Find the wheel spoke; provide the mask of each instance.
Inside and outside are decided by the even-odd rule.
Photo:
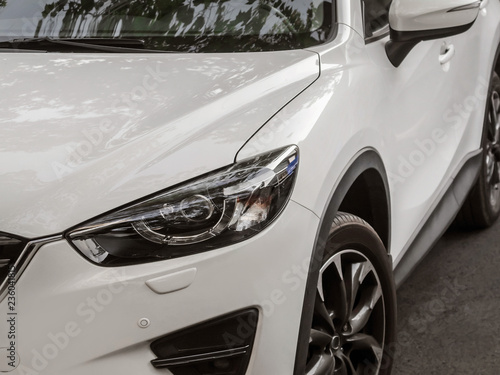
[[[333,356],[325,353],[319,355],[315,355],[308,363],[306,367],[306,375],[330,375],[333,373],[335,366],[335,360]]]
[[[350,358],[343,353],[342,352],[339,356],[339,360],[341,363],[341,367],[339,370],[338,374],[341,375],[339,374],[345,375],[343,374],[350,375],[354,375],[358,374]],[[338,372],[334,373],[337,374],[337,373]]]
[[[329,334],[319,330],[315,329],[311,329],[310,336],[310,345],[321,349],[324,349],[328,347],[332,341],[333,337]]]
[[[348,321],[350,313],[349,304],[347,294],[346,282],[342,280],[339,284],[335,291],[332,287],[331,291],[332,295],[332,300],[336,301],[332,305],[332,309],[334,313],[333,318],[339,321],[339,326],[343,326]]]
[[[382,295],[382,291],[380,285],[366,287],[363,292],[359,302],[351,317],[350,322],[351,330],[351,334],[355,334],[360,332],[364,328],[368,322],[371,316],[374,307],[381,297]]]
[[[485,162],[486,180],[488,187],[489,202],[492,206],[496,206],[500,197],[500,192],[497,187],[500,183],[500,122],[499,114],[500,108],[500,96],[498,92],[494,91],[491,96],[489,114],[488,139],[486,147],[486,158]]]
[[[335,375],[349,375],[349,373],[345,365],[343,364],[341,364],[340,367],[335,369],[334,374]]]
[[[350,313],[347,298],[347,291],[342,269],[340,256],[336,256],[333,260],[331,266],[325,270],[320,276],[321,283],[320,284],[323,291],[324,301],[326,308],[333,313],[331,318],[338,323],[338,328],[345,324],[348,321]]]
[[[351,346],[351,351],[362,350],[370,350],[374,354],[376,358],[378,363],[382,360],[383,350],[381,346],[374,337],[366,334],[358,333],[348,338],[347,341]]]
[[[494,165],[493,170],[493,174],[491,178],[491,185],[494,186],[500,183],[500,165],[499,167],[500,162],[495,162]]]
[[[360,284],[361,276],[362,275],[364,262],[362,263],[358,263],[350,264],[347,268],[345,275],[346,289],[348,308],[349,313],[352,312]]]
[[[492,127],[491,129],[493,137],[492,138],[493,143],[498,143],[500,140],[500,124],[499,119],[500,101],[500,97],[498,93],[497,92],[493,92],[491,99],[491,117]]]
[[[335,328],[333,322],[327,309],[325,305],[318,292],[316,298],[314,309],[313,324],[314,326],[318,326],[322,328],[329,333],[333,335],[335,332]]]
[[[334,374],[335,375],[349,375],[349,373],[345,365],[342,364],[340,368],[335,369]]]

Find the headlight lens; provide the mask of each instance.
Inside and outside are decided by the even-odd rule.
[[[85,224],[67,234],[67,238],[85,257],[98,264],[112,266],[141,263],[184,256],[222,247],[248,239],[261,231],[277,217],[287,203],[295,181],[298,164],[298,150],[296,146],[289,146],[225,168],[174,188],[126,208],[109,214]]]

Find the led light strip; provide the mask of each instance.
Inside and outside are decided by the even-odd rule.
[[[221,217],[217,223],[210,229],[200,234],[189,236],[167,236],[160,233],[156,232],[148,226],[144,218],[140,221],[131,224],[132,226],[137,233],[147,240],[158,244],[177,245],[187,245],[202,242],[218,235],[228,227],[238,213],[236,209],[236,199],[229,200],[225,200]]]

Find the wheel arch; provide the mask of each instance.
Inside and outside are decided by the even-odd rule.
[[[494,71],[500,74],[500,61],[499,57],[500,53],[500,45],[497,49],[496,55],[495,56]]]
[[[384,164],[378,152],[372,149],[366,149],[359,153],[354,159],[336,185],[327,204],[322,216],[316,238],[316,243],[312,253],[306,286],[295,361],[294,375],[303,375],[305,371],[305,366],[308,348],[308,339],[310,323],[312,322],[312,309],[314,305],[318,280],[318,273],[320,268],[324,250],[333,220],[339,210],[356,215],[368,222],[376,231],[384,243],[389,254],[390,251],[391,225],[391,208],[389,184]]]
[[[500,44],[499,44],[493,56],[492,69],[490,70],[497,72],[500,76]],[[490,62],[491,64],[491,59]]]
[[[389,252],[390,246],[390,207],[387,187],[382,174],[373,167],[362,172],[350,186],[338,209],[340,211],[349,213],[359,217],[371,225],[380,237],[386,248]]]
[[[390,191],[387,174],[383,161],[378,152],[370,148],[358,153],[346,169],[333,190],[321,218],[320,233],[323,228],[326,234],[327,229],[322,227],[329,225],[338,211],[349,213],[359,217],[369,223],[375,230],[384,244],[388,252],[390,252],[391,234],[391,208]]]

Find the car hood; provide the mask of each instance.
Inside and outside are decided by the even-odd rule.
[[[18,53],[3,53],[0,58],[0,231],[32,238],[58,233],[100,214],[170,186],[231,163],[240,147],[274,114],[315,80],[319,74],[318,55],[307,51],[284,51],[280,52],[236,54],[180,54],[122,55]]]

